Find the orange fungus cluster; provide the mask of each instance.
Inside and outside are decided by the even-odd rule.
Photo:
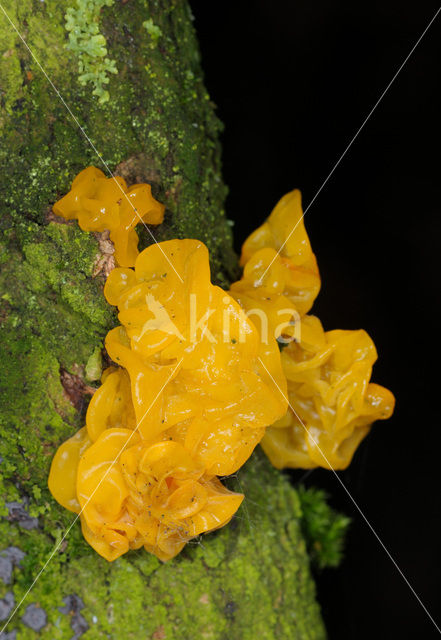
[[[367,434],[373,421],[390,417],[394,407],[394,398],[390,391],[370,382],[372,367],[377,357],[374,343],[365,331],[325,331],[317,317],[307,315],[320,289],[320,278],[316,262],[304,225],[300,191],[294,190],[281,199],[266,222],[249,236],[243,245],[241,261],[244,266],[242,279],[231,286],[231,293],[249,314],[256,313],[256,308],[265,309],[266,333],[275,336],[284,347],[281,354],[283,374],[287,381],[289,407],[285,416],[267,429],[261,444],[270,461],[278,468],[311,468],[319,466],[326,468],[343,469],[348,466],[358,445]]]
[[[246,240],[242,253],[243,277],[227,292],[211,283],[208,250],[202,242],[193,239],[173,240],[154,244],[138,254],[137,220],[159,225],[165,209],[152,198],[149,185],[136,185],[128,189],[122,178],[108,179],[97,169],[91,167],[77,175],[70,192],[54,206],[54,212],[68,219],[77,218],[82,229],[100,231],[109,228],[119,266],[111,271],[104,288],[105,298],[118,309],[119,325],[108,333],[104,344],[115,366],[107,368],[88,408],[85,427],[59,447],[53,459],[48,488],[62,506],[80,515],[84,539],[110,562],[131,549],[144,548],[164,561],[176,556],[190,539],[223,526],[232,518],[244,496],[227,490],[218,478],[237,472],[259,442],[275,467],[312,467],[345,468],[374,420],[386,418],[393,412],[394,398],[389,391],[369,381],[376,356],[375,345],[364,331],[324,331],[317,317],[307,315],[320,289],[320,276],[303,223],[300,193],[295,190],[282,198],[267,221]]]
[[[238,303],[226,292],[211,283],[207,248],[198,240],[172,240],[148,247],[137,257],[134,268],[114,268],[107,280],[104,292],[107,300],[118,308],[120,325],[108,333],[105,346],[111,358],[119,366],[108,368],[103,374],[102,385],[94,394],[88,408],[85,427],[61,446],[52,463],[49,486],[56,499],[65,507],[80,514],[84,536],[95,550],[110,561],[131,549],[144,548],[164,560],[174,557],[192,537],[220,527],[229,521],[244,497],[227,490],[217,477],[235,473],[248,458],[265,433],[265,428],[286,413],[287,403],[274,381],[286,388],[276,341],[269,346],[262,344],[257,330]]]
[[[94,167],[88,167],[77,175],[72,184],[70,192],[53,205],[53,212],[68,220],[77,219],[82,230],[100,232],[108,230],[115,249],[115,258],[118,265],[125,267],[133,266],[138,254],[138,237],[135,228],[139,222],[158,226],[163,220],[165,207],[153,198],[150,184],[137,184],[128,188],[124,179],[119,176],[107,178],[102,171]]]
[[[288,381],[289,408],[286,416],[269,428],[262,442],[263,448],[275,467],[311,468],[319,466],[334,469],[346,469],[361,440],[366,436],[375,420],[389,418],[393,412],[394,398],[390,391],[383,387],[370,382],[372,367],[377,357],[375,346],[366,332],[362,330],[350,331],[337,330],[324,332],[319,320],[312,316],[305,316],[302,325],[302,338],[300,343],[291,342],[282,353],[283,369]]]

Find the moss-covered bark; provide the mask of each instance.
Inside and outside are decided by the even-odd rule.
[[[2,322],[0,384],[1,391],[0,466],[3,499],[0,526],[0,592],[0,617],[19,601],[72,520],[72,516],[56,504],[46,488],[50,460],[58,444],[82,425],[90,386],[98,378],[99,353],[105,333],[116,321],[102,294],[103,276],[91,277],[100,252],[99,239],[51,217],[51,204],[67,190],[74,175],[90,163],[100,167],[100,162],[4,16],[0,13],[0,111],[1,295],[0,317]],[[35,627],[43,638],[86,638],[223,639],[322,638],[324,634],[299,523],[300,507],[296,491],[256,453],[241,473],[228,482],[247,493],[243,508],[229,526],[189,546],[178,558],[164,565],[143,551],[129,554],[109,565],[83,542],[78,524],[74,525],[7,630],[22,640],[36,637]],[[64,17],[67,6],[58,0],[2,0],[3,6],[109,166],[132,181],[151,181],[155,195],[168,206],[165,223],[154,231],[157,238],[198,237],[210,247],[214,280],[222,283],[231,278],[237,266],[231,247],[230,227],[223,213],[225,190],[220,174],[219,124],[203,84],[189,8],[184,0],[123,0],[101,9],[99,31],[107,40],[108,59],[115,60],[118,73],[110,75],[109,100],[100,105],[92,93],[94,84],[79,84],[78,51],[66,49],[67,34]],[[18,566],[19,559],[11,547],[17,547],[26,554]]]

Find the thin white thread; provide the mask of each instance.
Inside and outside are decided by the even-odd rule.
[[[346,493],[381,546],[401,576],[416,599],[424,611],[441,636],[441,630],[415,590],[412,586],[383,542],[346,486],[332,466],[316,441],[306,426],[300,418],[295,410],[290,403],[288,398],[288,405],[309,437],[320,452],[330,469]],[[259,356],[259,360],[272,380],[284,399],[287,399],[285,395]]]
[[[236,481],[240,491],[243,494],[244,498],[242,503],[242,507],[244,515],[243,520],[248,524],[248,530],[251,535],[253,526],[253,524],[251,521],[247,503],[249,502],[243,489],[238,475],[236,475]],[[234,515],[238,520],[242,519],[240,516]]]
[[[158,243],[152,232],[139,214],[137,210],[126,194],[110,169],[107,163],[103,158],[66,102],[61,94],[48,75],[43,67],[18,30],[0,2],[0,8],[11,25],[16,32],[23,43],[49,83],[70,115],[73,120],[92,148],[96,155],[111,177],[115,182],[123,195],[150,235],[153,241],[157,244],[165,258],[172,268],[183,285],[184,282],[182,278],[168,257],[163,250],[160,243]]]
[[[265,270],[259,281],[262,283],[265,276],[275,260],[283,249],[298,226],[302,221],[308,211],[339,165],[354,142],[382,100],[405,65],[435,20],[441,10],[440,6],[435,14],[395,74],[357,131],[343,152],[327,177],[318,190],[298,221],[289,234]]]
[[[56,545],[49,557],[12,613],[0,631],[0,637],[35,585],[47,567],[53,557],[60,547],[74,525],[77,521],[88,504],[111,470],[122,453],[126,448],[134,435],[138,430],[140,426],[162,392],[165,387],[172,378],[175,372],[179,367],[182,362],[183,358],[181,358],[166,381],[161,388],[135,428],[113,461],[80,511],[69,526],[62,538]]]

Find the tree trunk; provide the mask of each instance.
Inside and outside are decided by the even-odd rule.
[[[0,383],[2,393],[0,435],[2,492],[5,502],[0,515],[0,617],[5,618],[19,602],[74,518],[54,502],[47,488],[48,467],[58,445],[83,425],[86,405],[100,372],[100,352],[105,334],[117,320],[102,294],[103,274],[95,275],[103,246],[102,238],[80,231],[76,222],[65,223],[51,214],[51,204],[67,191],[75,174],[89,165],[105,168],[4,15],[0,12],[1,181],[0,185],[2,262],[0,312],[2,324]],[[76,522],[6,629],[2,638],[34,638],[36,629],[42,638],[224,639],[323,638],[324,633],[299,522],[301,511],[297,495],[283,476],[271,468],[261,454],[257,452],[229,486],[245,492],[246,499],[237,517],[225,528],[188,546],[176,559],[164,564],[144,551],[133,552],[109,564],[85,543]],[[219,124],[204,86],[190,10],[185,0],[123,0],[105,4],[103,0],[71,0],[70,28],[107,38],[107,59],[116,61],[116,74],[103,66],[102,38],[95,39],[95,49],[85,53],[83,37],[66,49],[65,3],[55,0],[1,0],[5,10],[111,170],[133,182],[150,181],[155,196],[168,207],[164,224],[152,230],[158,240],[176,237],[197,237],[209,245],[213,279],[222,285],[234,276],[237,268],[223,207],[226,190],[220,175]],[[140,241],[144,247],[150,240],[144,232]],[[102,84],[102,72],[111,82]]]

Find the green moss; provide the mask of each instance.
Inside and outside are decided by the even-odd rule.
[[[0,31],[0,87],[9,87],[10,91],[0,90],[0,99],[3,107],[6,113],[11,113],[11,107],[22,97],[22,74],[18,52],[15,47],[15,36],[12,28],[2,28]],[[14,7],[10,7],[9,16],[13,23],[17,23],[17,5]],[[0,120],[0,129],[4,121],[3,116]]]
[[[319,569],[338,566],[341,561],[346,533],[351,521],[348,517],[336,511],[328,505],[326,492],[315,488],[307,488],[301,486],[298,491],[302,513],[301,527],[306,541],[309,554],[313,562]]]
[[[8,466],[8,474],[17,473],[23,481],[27,493],[34,492],[35,481],[40,486],[45,486],[54,441],[64,438],[72,431],[72,427],[80,426],[81,419],[65,395],[60,380],[60,367],[81,376],[84,365],[93,351],[100,345],[103,334],[114,322],[112,310],[104,301],[100,284],[84,275],[90,272],[96,251],[96,243],[74,227],[63,225],[63,232],[55,231],[52,224],[42,229],[30,223],[22,235],[5,233],[9,241],[8,246],[2,245],[3,266],[0,281],[0,291],[7,292],[1,299],[2,337],[0,345],[0,384],[2,399],[0,454]],[[77,256],[69,262],[69,256],[74,246],[82,246]]]
[[[82,612],[91,627],[84,636],[85,640],[122,636],[126,640],[155,637],[155,633],[162,633],[164,638],[184,640],[203,638],[214,640],[268,640],[291,638],[319,639],[325,637],[317,606],[314,601],[314,589],[299,529],[301,511],[297,494],[280,474],[271,468],[261,454],[256,454],[238,476],[229,481],[232,488],[245,491],[246,499],[233,523],[220,531],[206,536],[188,547],[178,558],[164,565],[144,551],[133,552],[109,564],[77,540],[78,526],[74,526],[66,541],[66,548],[55,556],[33,590],[27,602],[40,604],[48,614],[49,621],[40,638],[70,638],[65,618],[58,610],[63,597],[72,593],[80,595],[86,605]],[[56,532],[52,524],[52,530],[47,526],[47,538],[36,532],[17,533],[16,542],[29,553],[23,563],[24,570],[17,573],[14,589],[17,599],[21,596],[37,567],[41,566],[52,547]],[[33,638],[32,633],[19,623],[19,617],[10,627],[17,628],[19,640]]]

